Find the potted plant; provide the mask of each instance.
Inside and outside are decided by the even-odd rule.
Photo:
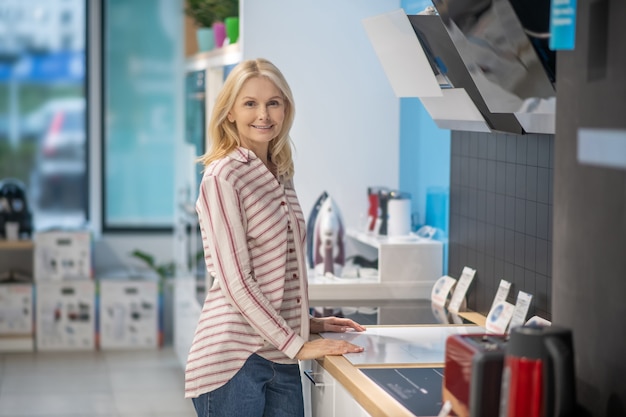
[[[198,27],[198,42],[200,51],[211,50],[214,46],[221,47],[226,36],[224,21],[229,17],[238,17],[239,9],[239,0],[186,0],[186,5],[185,12],[188,16],[192,17]]]

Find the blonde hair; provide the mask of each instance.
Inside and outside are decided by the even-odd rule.
[[[213,161],[223,158],[240,145],[239,136],[235,124],[228,122],[227,118],[229,111],[233,108],[236,98],[246,81],[255,77],[265,77],[275,84],[282,94],[285,104],[285,116],[281,130],[277,136],[269,142],[268,157],[277,166],[277,174],[288,179],[292,178],[294,174],[294,167],[292,157],[290,132],[295,114],[295,110],[292,92],[285,78],[278,68],[266,59],[260,58],[242,61],[230,73],[216,99],[208,127],[209,149],[205,154],[198,158],[198,162],[203,164],[205,168]]]

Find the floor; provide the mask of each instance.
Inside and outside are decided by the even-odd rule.
[[[126,351],[54,352],[20,353],[0,353],[0,417],[195,417],[192,402],[183,398],[183,370],[171,346],[156,350]]]

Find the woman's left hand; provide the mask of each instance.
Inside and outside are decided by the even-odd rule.
[[[310,333],[314,334],[324,332],[345,332],[350,329],[360,332],[366,330],[366,328],[350,319],[331,316],[330,317],[316,318],[310,318]]]

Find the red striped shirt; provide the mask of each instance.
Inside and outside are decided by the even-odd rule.
[[[309,336],[308,293],[304,250],[306,223],[291,181],[278,181],[253,152],[243,148],[239,148],[226,157],[209,165],[203,177],[196,206],[202,236],[207,269],[215,279],[207,294],[189,354],[185,374],[185,398],[195,397],[218,388],[230,380],[253,352],[270,360],[282,363],[296,363],[295,356]]]

